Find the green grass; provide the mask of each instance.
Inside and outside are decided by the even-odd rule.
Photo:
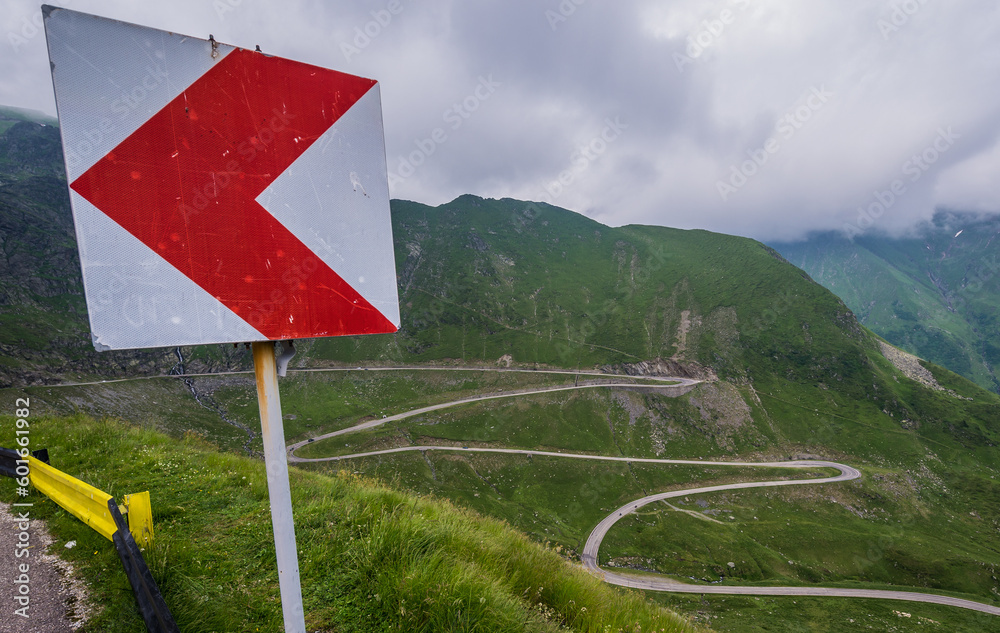
[[[360,421],[484,393],[495,393],[573,384],[573,375],[547,374],[543,372],[486,372],[479,370],[449,371],[429,370],[292,371],[281,382],[281,396],[286,440],[293,442],[355,424]],[[61,415],[79,412],[97,416],[108,415],[158,430],[178,439],[191,430],[226,450],[240,451],[248,438],[245,431],[220,419],[220,411],[230,420],[257,432],[260,426],[256,391],[252,375],[247,373],[231,376],[204,376],[187,378],[198,393],[202,404],[195,401],[188,386],[178,376],[61,387],[53,386],[0,390],[0,394],[36,396],[40,412]],[[259,452],[263,449],[258,436],[249,448]],[[501,402],[515,406],[525,396]]]
[[[926,389],[896,375],[889,364],[875,355],[866,358],[883,381],[863,399],[801,383],[773,382],[772,391],[756,391],[766,410],[753,412],[768,421],[766,425],[745,420],[741,429],[726,412],[732,393],[720,385],[705,385],[680,398],[615,390],[540,395],[472,404],[308,445],[301,456],[342,454],[395,446],[437,444],[539,448],[619,455],[687,457],[782,459],[799,452],[815,452],[865,469],[863,481],[813,487],[707,495],[702,508],[694,499],[677,500],[674,505],[722,522],[700,520],[660,505],[616,525],[601,550],[602,562],[654,570],[678,576],[746,583],[920,588],[995,603],[1000,552],[995,537],[1000,531],[1000,468],[996,447],[996,397],[951,373],[930,365],[945,387],[973,401]],[[445,497],[507,521],[534,538],[575,552],[591,529],[612,508],[650,492],[727,479],[765,479],[775,473],[640,465],[596,464],[549,458],[428,452],[353,460],[333,466],[392,481],[394,486]],[[960,627],[976,619],[960,612],[943,620],[956,631],[988,630]],[[790,606],[771,618],[777,631],[796,620]],[[712,598],[714,614],[725,620],[723,604]],[[907,417],[919,422],[914,426],[901,424]],[[657,450],[656,436],[667,439]]]
[[[942,590],[989,597],[992,586],[973,566],[994,564],[1000,518],[994,476],[1000,474],[1000,399],[935,366],[927,365],[950,392],[929,391],[903,376],[880,355],[876,337],[860,326],[843,302],[755,241],[703,232],[637,226],[610,228],[556,207],[465,196],[438,208],[394,200],[393,221],[403,325],[397,335],[302,341],[297,366],[428,363],[492,367],[508,353],[521,367],[620,368],[620,364],[660,358],[711,367],[722,379],[676,399],[628,390],[538,395],[466,405],[308,447],[305,454],[320,455],[399,445],[439,443],[549,448],[616,455],[760,459],[785,459],[796,453],[812,453],[861,467],[871,478],[856,488],[842,485],[845,503],[874,513],[880,505],[908,527],[904,537],[892,537],[891,526],[831,504],[780,493],[763,529],[746,516],[753,495],[725,500],[740,511],[723,526],[672,512],[640,518],[648,523],[618,525],[607,554],[621,558],[650,557],[667,572],[670,556],[685,547],[681,570],[708,575],[730,549],[748,561],[746,582],[919,582],[938,577]],[[645,489],[678,485],[687,474],[700,481],[726,479],[721,473],[559,464],[551,460],[435,454],[357,460],[343,466],[423,494],[433,493],[507,521],[535,538],[572,551],[606,508]],[[369,419],[464,395],[562,379],[461,374],[354,372],[337,375],[294,375],[281,382],[287,437],[300,439]],[[221,423],[215,410],[255,430],[258,408],[250,379],[193,378],[193,384],[214,410],[200,408],[182,388],[147,385],[116,397],[117,387],[82,388],[66,397],[31,387],[58,412],[111,410],[137,424],[161,429],[180,439],[188,429],[225,449],[235,450],[239,433]],[[888,530],[898,552],[886,548],[862,574],[848,565],[864,542],[881,542]],[[990,288],[965,298],[977,308],[979,330],[997,332],[996,310],[990,311]],[[807,564],[788,566],[770,542],[782,525],[790,550]],[[711,557],[669,528],[680,524],[714,543]],[[773,615],[771,626],[791,631],[799,622],[790,606]],[[219,352],[202,347],[184,354],[207,363]],[[24,346],[45,344],[40,329],[24,339]],[[903,302],[897,312],[919,316],[919,309]],[[955,551],[954,563],[940,547],[945,538]],[[907,493],[901,498],[878,475]],[[952,283],[959,271],[948,264]]]
[[[860,583],[870,586],[891,585],[949,592],[989,603],[995,600],[1000,553],[993,536],[1000,530],[1000,483],[997,470],[946,470],[932,453],[913,470],[903,465],[869,466],[862,481],[782,490],[729,492],[697,498],[678,499],[672,504],[722,523],[700,520],[659,505],[615,525],[601,551],[603,564],[612,559],[617,566],[636,566],[674,575],[713,581],[724,575],[732,581],[769,584]],[[490,515],[501,517],[538,540],[550,541],[572,551],[579,547],[593,526],[613,508],[651,492],[728,481],[807,476],[795,471],[712,468],[581,462],[555,458],[428,452],[351,460],[334,466],[389,480],[408,489],[447,497]],[[344,449],[367,450],[363,445]],[[856,459],[839,458],[857,465]]]
[[[360,448],[349,452],[357,452],[383,436],[401,434],[420,443],[429,443],[438,440],[452,441],[501,442],[504,446],[518,448],[559,449],[617,454],[609,425],[598,413],[587,394],[571,393],[533,395],[474,403],[433,412],[391,424],[356,437],[352,434],[315,442],[300,449],[302,457],[343,454],[342,450],[331,452],[336,447],[343,447],[347,444]],[[563,431],[572,423],[577,431],[570,435]]]
[[[241,451],[248,437],[246,432],[223,421],[217,411],[201,405],[193,398],[189,389],[181,379],[172,377],[146,380],[113,382],[76,386],[54,387],[31,387],[21,390],[0,390],[0,394],[27,395],[33,399],[35,413],[64,416],[80,413],[97,417],[110,416],[129,421],[135,425],[165,433],[179,440],[189,433],[199,435],[222,449],[237,452]],[[250,380],[250,377],[233,377],[220,380],[235,381]],[[259,434],[259,419],[252,428]]]
[[[722,416],[717,398],[740,397],[735,389],[711,386],[696,388],[697,404],[686,397],[679,398],[634,390],[600,388],[528,395],[466,404],[417,416],[366,431],[318,441],[303,447],[297,454],[302,457],[320,457],[378,449],[393,445],[469,442],[480,444],[494,444],[510,448],[543,449],[641,457],[729,456],[738,448],[751,451],[759,440],[760,434],[750,424],[721,431],[712,427]]]
[[[949,592],[989,603],[996,601],[996,575],[1000,569],[1000,551],[990,537],[995,528],[975,510],[976,516],[932,509],[926,497],[907,490],[905,480],[895,477],[878,481],[801,488],[780,492],[744,491],[705,495],[699,502],[723,522],[707,524],[688,515],[656,509],[620,522],[611,530],[602,550],[602,559],[620,567],[639,560],[646,569],[713,583],[724,577],[727,584],[789,585],[854,582],[877,588],[881,585]],[[692,499],[680,507],[696,508]]]
[[[856,633],[860,631],[911,633],[934,631],[945,633],[994,633],[1000,630],[1000,618],[986,614],[936,605],[887,600],[797,597],[793,598],[718,596],[707,599],[701,596],[677,594],[656,594],[651,598],[659,603],[679,611],[692,614],[695,621],[726,633]]]
[[[292,442],[349,426],[361,420],[395,414],[426,406],[480,394],[572,383],[573,377],[540,373],[464,371],[438,371],[424,370],[290,372],[281,382],[281,398],[286,439]],[[249,378],[241,384],[223,387],[215,392],[216,399],[235,417],[249,425],[259,425],[259,414],[254,383]],[[212,379],[194,378],[196,384]]]
[[[79,336],[85,334],[75,319],[67,318],[65,309],[58,311],[43,309],[32,306],[22,306],[15,308],[5,308],[0,311],[0,344],[31,350],[45,350],[53,344],[53,339],[65,338]]]
[[[692,631],[682,619],[653,605],[639,594],[616,591],[500,522],[457,507],[445,501],[394,491],[372,480],[344,473],[330,477],[291,469],[291,479],[307,627],[327,631],[554,631],[563,628],[582,631]],[[153,431],[85,418],[31,418],[32,443],[47,446],[54,465],[116,496],[146,489],[151,491],[157,542],[144,554],[182,631],[280,631],[281,617],[263,463],[215,451],[194,435],[181,444]],[[112,545],[53,504],[34,495],[36,517],[47,521],[56,539],[56,547],[89,581],[92,600],[99,610],[83,630],[113,633],[138,630],[142,626]],[[13,420],[4,417],[0,443],[11,444]],[[59,547],[69,539],[79,543],[72,551]]]
[[[799,452],[815,453],[865,469],[863,482],[766,493],[748,492],[706,497],[707,508],[682,499],[673,504],[722,522],[705,521],[659,506],[614,528],[600,553],[605,561],[709,580],[734,561],[733,582],[775,584],[840,584],[918,587],[990,601],[998,558],[995,540],[1000,521],[994,396],[937,366],[929,366],[946,388],[973,401],[925,389],[897,375],[889,364],[874,354],[855,361],[869,364],[878,382],[862,396],[801,382],[757,381],[758,406],[747,389],[722,383],[700,386],[681,398],[616,388],[532,395],[468,404],[307,446],[302,456],[343,454],[393,446],[432,444],[521,447],[632,456],[785,459]],[[504,521],[536,541],[573,557],[592,527],[616,506],[651,492],[699,484],[803,475],[799,472],[578,462],[556,458],[429,452],[388,456],[308,467],[334,476],[341,469],[423,496],[432,495]],[[567,380],[559,376],[432,371],[377,372],[363,371],[294,374],[281,382],[287,424],[300,437],[382,415],[467,395]],[[210,423],[211,412],[197,407],[178,380],[162,379],[68,389],[29,388],[38,406],[85,399],[93,411],[105,407],[131,417],[137,424],[167,429],[178,439],[192,427],[211,442],[230,448]],[[248,376],[195,378],[199,391],[256,429],[256,400]],[[773,615],[776,627],[793,616],[790,608]],[[725,603],[713,602],[712,612],[725,621]],[[161,421],[150,422],[155,402],[162,406]],[[946,623],[964,622],[962,614]]]
[[[827,476],[826,473],[781,469],[640,464],[578,460],[569,458],[435,451],[422,455],[415,452],[308,466],[320,472],[335,472],[340,469],[391,482],[392,486],[448,499],[487,515],[501,518],[539,542],[550,542],[575,558],[593,527],[615,508],[647,494],[697,485],[713,485],[738,481]]]

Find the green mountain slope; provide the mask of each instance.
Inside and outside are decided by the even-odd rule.
[[[802,435],[802,421],[771,413],[775,407],[796,406],[897,426],[899,420],[924,418],[901,388],[897,372],[884,358],[875,337],[861,327],[842,301],[765,246],[753,240],[704,232],[648,227],[607,228],[566,211],[509,200],[482,200],[468,196],[434,209],[412,203],[399,203],[394,213],[403,318],[401,332],[395,336],[320,340],[309,351],[314,359],[405,361],[450,360],[493,364],[508,356],[516,363],[575,367],[666,368],[693,375],[714,376],[745,391],[745,398],[790,435]],[[763,393],[784,398],[789,404],[757,404]],[[955,411],[973,406],[954,398]]]
[[[1000,398],[938,366],[924,364],[942,387],[936,391],[908,377],[885,357],[878,339],[860,325],[841,300],[765,246],[744,238],[655,227],[608,228],[560,209],[512,200],[485,200],[468,195],[435,209],[415,203],[393,203],[403,327],[396,336],[319,340],[309,346],[310,362],[389,363],[430,362],[460,365],[548,366],[670,372],[718,379],[681,396],[619,394],[534,398],[527,402],[476,406],[310,447],[309,454],[343,454],[411,444],[463,443],[642,456],[772,458],[814,453],[865,468],[865,482],[832,492],[727,495],[722,501],[706,499],[706,510],[735,517],[736,527],[717,528],[692,519],[678,532],[678,520],[663,509],[621,527],[602,554],[602,562],[713,581],[736,562],[733,583],[826,583],[935,588],[994,601],[1000,509],[994,502],[1000,470]],[[451,498],[506,520],[539,539],[553,539],[573,554],[604,511],[641,494],[678,485],[669,475],[644,469],[584,468],[524,459],[389,456],[350,462],[350,468]],[[710,608],[732,631],[747,626],[747,613],[784,631],[803,617],[787,602],[771,612],[715,601]],[[953,631],[997,630],[995,622],[922,610],[933,620],[943,616]],[[833,601],[817,607],[808,621],[819,627],[833,621],[844,607]],[[324,388],[310,382],[287,410],[305,413]],[[350,419],[333,416],[307,431],[296,425],[298,439],[348,425]],[[849,609],[891,614],[891,606],[866,603]],[[879,631],[889,615],[868,620]]]
[[[167,373],[180,362],[174,350],[149,350],[97,353],[91,343],[74,229],[70,210],[58,129],[29,113],[0,108],[0,386],[53,383],[69,377],[115,377]],[[181,356],[194,371],[246,366],[246,360],[227,349],[182,350]]]
[[[554,632],[559,631],[612,632],[659,631],[674,633],[703,631],[639,595],[618,592],[497,520],[482,517],[441,500],[419,498],[346,473],[331,477],[293,470],[292,475],[304,607],[309,631],[367,632],[410,631]],[[282,619],[264,466],[260,462],[207,449],[193,437],[182,443],[149,431],[78,417],[32,420],[32,437],[45,438],[54,464],[107,491],[152,489],[156,539],[144,555],[157,577],[158,585],[182,631],[280,631]],[[87,590],[96,609],[83,631],[121,633],[145,630],[114,547],[99,534],[40,495],[19,500],[7,486],[3,501],[32,502],[31,519],[49,521],[61,552],[80,571],[94,580]],[[0,417],[0,445],[13,445],[13,417]],[[74,550],[62,547],[68,540],[78,543]]]
[[[753,240],[704,232],[640,226],[609,228],[572,212],[541,204],[463,196],[437,208],[404,201],[392,202],[402,320],[401,332],[390,336],[350,337],[305,341],[294,364],[440,362],[618,368],[630,372],[666,371],[721,380],[738,391],[760,429],[743,449],[775,442],[815,441],[816,429],[805,426],[796,411],[808,411],[822,420],[820,428],[835,429],[847,417],[883,428],[899,428],[901,419],[944,429],[952,419],[991,435],[999,418],[980,394],[971,402],[954,398],[939,405],[908,386],[844,303],[771,249]],[[65,375],[132,376],[169,372],[183,358],[189,370],[248,366],[246,354],[229,346],[98,354],[89,349],[64,193],[44,175],[23,169],[1,192],[4,250],[7,268],[0,279],[8,290],[0,314],[4,322],[2,349],[9,384],[54,381]],[[8,156],[16,129],[45,138],[52,128],[20,122],[3,136]],[[831,434],[829,448],[849,452],[854,436]],[[52,261],[61,261],[59,275],[46,272]],[[971,296],[969,304],[989,294]]]
[[[849,341],[867,340],[847,309],[839,300],[761,244],[747,239],[698,231],[636,226],[613,229],[559,208],[510,200],[484,200],[466,195],[437,209],[409,202],[394,203],[393,216],[403,324],[399,337],[321,341],[312,352],[317,356],[431,360],[448,358],[469,362],[493,362],[508,354],[518,363],[541,363],[572,367],[666,359],[708,366],[728,378],[744,377],[755,367],[742,355],[768,356],[793,354],[791,347],[807,342],[818,357]],[[788,316],[793,313],[799,322],[792,324]]]
[[[55,118],[38,111],[7,106],[0,105],[0,134],[13,125],[18,122],[28,122],[58,127],[58,120]]]
[[[628,569],[649,569],[698,580],[754,584],[822,583],[915,587],[996,602],[1000,523],[1000,397],[937,365],[900,356],[864,327],[841,299],[765,245],[740,237],[646,226],[610,228],[563,209],[541,204],[464,196],[438,207],[393,200],[392,213],[402,325],[398,334],[302,341],[293,368],[399,365],[594,369],[694,376],[706,382],[675,398],[636,389],[537,396],[460,407],[308,447],[314,456],[417,444],[507,446],[634,456],[770,459],[816,454],[859,467],[865,478],[833,490],[728,493],[723,499],[683,500],[684,523],[667,507],[614,527],[600,561]],[[187,368],[247,367],[246,353],[226,345],[120,354],[91,352],[83,310],[62,309],[54,299],[83,305],[76,286],[34,288],[26,280],[43,275],[52,229],[32,245],[20,245],[33,213],[51,213],[50,226],[67,223],[68,212],[52,183],[50,204],[38,195],[0,194],[14,212],[5,213],[4,252],[21,253],[18,273],[1,276],[9,291],[0,315],[22,327],[0,342],[9,394],[29,394],[39,413],[84,410],[166,430],[177,439],[192,431],[235,452],[256,446],[245,430],[258,427],[252,381],[246,376],[168,379],[64,387],[40,386],[71,376],[138,376],[169,372],[183,358]],[[351,460],[346,467],[421,493],[430,492],[502,519],[539,541],[551,540],[572,558],[601,514],[641,494],[724,477],[718,472],[567,466],[538,458],[407,455]],[[296,441],[387,414],[468,395],[555,380],[541,375],[502,378],[415,371],[292,374],[282,385],[287,438]],[[710,611],[729,630],[748,630],[748,611],[775,630],[794,630],[803,617],[791,604],[716,601],[688,605],[690,611]],[[808,621],[829,631],[851,630],[839,622],[840,601],[813,601]],[[1000,630],[941,610],[926,616],[957,631]],[[917,276],[921,263],[915,258],[879,283]],[[948,264],[934,278],[956,289],[958,269]],[[891,607],[866,604],[858,609],[890,618]],[[964,300],[987,300],[986,290]]]
[[[1000,391],[1000,282],[1000,218],[941,212],[913,238],[858,237],[853,242],[834,234],[817,235],[804,242],[773,245],[786,257],[844,300],[862,323],[897,346],[948,368],[991,390]]]

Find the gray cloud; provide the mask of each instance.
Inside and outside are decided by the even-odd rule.
[[[626,0],[614,3],[580,0],[458,2],[450,0],[345,2],[237,0],[180,0],[169,7],[117,1],[73,0],[70,8],[249,47],[259,43],[266,52],[376,78],[382,83],[389,171],[409,176],[394,179],[393,196],[437,204],[463,193],[550,200],[610,224],[642,223],[715,230],[767,239],[794,239],[813,229],[904,231],[939,206],[999,212],[1000,57],[993,52],[1000,37],[1000,7],[984,0],[958,0],[948,4],[926,0],[816,0],[805,4],[770,0]],[[6,53],[0,56],[0,103],[54,112],[43,34],[26,37],[38,5],[22,0],[4,0],[0,23]]]

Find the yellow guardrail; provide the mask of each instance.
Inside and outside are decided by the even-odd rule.
[[[43,462],[36,458],[29,456],[29,481],[35,488],[110,541],[117,528],[108,507],[108,502],[112,496]],[[129,529],[138,544],[149,545],[153,537],[152,518],[149,491],[125,496]]]
[[[138,544],[142,547],[148,546],[153,541],[153,526],[150,496],[148,491],[125,495],[124,502],[129,531]]]

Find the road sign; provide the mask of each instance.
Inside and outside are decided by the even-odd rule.
[[[252,342],[285,631],[303,633],[305,629],[273,341],[308,337],[395,332],[399,322],[379,87],[375,81],[243,49],[48,6],[42,6],[91,327],[96,349],[122,349],[230,342]]]
[[[379,86],[376,81],[239,48],[57,8],[44,7],[45,25],[94,346],[103,350],[395,332],[399,324]]]

